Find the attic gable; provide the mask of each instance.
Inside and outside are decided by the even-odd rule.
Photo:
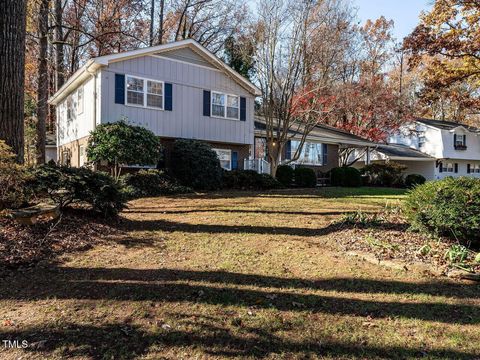
[[[181,48],[167,51],[159,52],[151,55],[156,56],[168,58],[170,59],[202,66],[214,69],[219,69],[210,62],[199,54],[189,48]]]

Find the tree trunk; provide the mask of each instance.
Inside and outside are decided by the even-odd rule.
[[[46,129],[46,124],[48,109],[47,99],[48,97],[48,72],[47,63],[48,37],[48,18],[49,0],[41,0],[38,16],[39,48],[38,63],[37,107],[37,140],[36,144],[37,156],[37,165],[45,164]]]
[[[158,44],[162,44],[163,43],[163,39],[164,17],[164,0],[160,0],[160,10],[159,29],[159,39]]]
[[[22,164],[24,160],[24,79],[25,47],[26,5],[25,0],[0,0],[0,139],[5,140],[8,145],[12,147],[17,156],[17,161]]]
[[[55,90],[58,91],[63,85],[65,81],[64,68],[64,49],[63,26],[62,28],[63,20],[63,15],[62,0],[55,0],[55,64],[55,79],[56,83],[55,86]]]
[[[149,46],[153,46],[154,36],[154,24],[155,6],[155,1],[157,0],[151,0],[150,24],[149,35]]]

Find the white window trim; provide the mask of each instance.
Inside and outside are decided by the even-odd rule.
[[[129,75],[125,74],[125,85],[124,83],[125,90],[125,104],[126,106],[156,110],[160,111],[164,111],[165,107],[165,85],[164,81],[148,78],[133,75]],[[128,90],[127,86],[128,78],[133,78],[138,79],[143,81],[143,101],[144,105],[130,104],[128,102]],[[147,106],[147,95],[149,94],[158,96],[158,94],[154,94],[148,93],[148,86],[147,81],[151,81],[163,84],[162,85],[162,108],[155,107],[151,106]],[[141,93],[138,91],[133,91],[135,90],[131,91],[133,92]]]
[[[211,117],[230,120],[234,120],[239,121],[240,119],[240,97],[239,95],[231,94],[215,91],[211,91],[210,104],[211,107],[210,110]],[[223,95],[225,96],[224,115],[224,116],[213,115],[213,95],[215,94],[219,95]],[[228,97],[229,96],[238,98],[238,117],[234,118],[230,117],[227,117]]]
[[[225,170],[231,171],[232,169],[232,150],[230,149],[223,149],[217,148],[213,148],[211,149],[215,151],[215,152],[220,151],[224,151],[229,153],[230,161],[230,165],[228,169]],[[218,158],[218,153],[217,156]],[[219,160],[220,162],[220,159]]]

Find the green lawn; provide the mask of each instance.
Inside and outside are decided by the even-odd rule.
[[[410,359],[480,359],[480,290],[478,285],[425,277],[419,273],[386,269],[346,255],[335,244],[336,230],[329,225],[344,213],[360,209],[371,212],[379,211],[386,206],[400,206],[404,191],[397,189],[351,189],[323,188],[315,190],[283,190],[267,192],[228,192],[136,200],[121,214],[120,235],[106,237],[104,243],[88,251],[64,256],[55,263],[14,274],[0,283],[0,312],[2,323],[0,338],[26,340],[36,345],[24,350],[0,349],[1,359],[61,359],[65,358],[148,359],[266,358],[292,359],[299,358],[346,359],[387,358]]]

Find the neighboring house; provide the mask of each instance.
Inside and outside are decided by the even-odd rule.
[[[405,145],[395,144],[377,144],[371,151],[369,155],[369,161],[372,163],[384,163],[392,161],[406,166],[405,175],[412,174],[419,174],[423,176],[427,179],[434,179],[434,175],[436,162],[435,158],[415,149]],[[366,161],[366,156],[361,156],[361,158],[353,164],[354,167],[359,168],[364,168]],[[354,160],[358,154],[358,152],[352,156],[351,160]]]
[[[342,149],[347,148],[356,148],[360,149],[376,147],[376,144],[362,138],[330,126],[324,125],[317,125],[308,135],[299,156],[297,160],[291,162],[292,157],[294,157],[301,140],[302,134],[291,131],[289,137],[292,139],[287,142],[284,152],[281,157],[281,163],[288,163],[294,166],[300,165],[305,167],[309,167],[315,170],[318,177],[334,167],[338,167],[340,163],[339,154]],[[248,160],[249,165],[245,165],[246,168],[254,169],[260,172],[269,172],[270,166],[268,162],[268,157],[266,139],[266,129],[265,120],[261,117],[257,116],[255,119],[255,135],[254,156],[254,160]]]
[[[254,131],[254,99],[261,93],[256,87],[229,67],[194,40],[190,39],[172,43],[94,58],[90,60],[71,77],[60,90],[51,97],[49,102],[57,107],[57,148],[59,161],[74,166],[83,166],[87,161],[86,150],[89,134],[97,125],[118,121],[123,119],[132,124],[145,127],[161,138],[167,157],[174,140],[179,138],[196,139],[208,142],[217,153],[224,168],[229,170],[242,167],[244,160],[253,155]]]
[[[452,122],[419,118],[402,128],[390,137],[388,145],[378,145],[371,157],[371,161],[395,161],[407,165],[407,173],[417,173],[422,175],[428,180],[440,179],[449,176],[469,176],[480,177],[480,129]]]

